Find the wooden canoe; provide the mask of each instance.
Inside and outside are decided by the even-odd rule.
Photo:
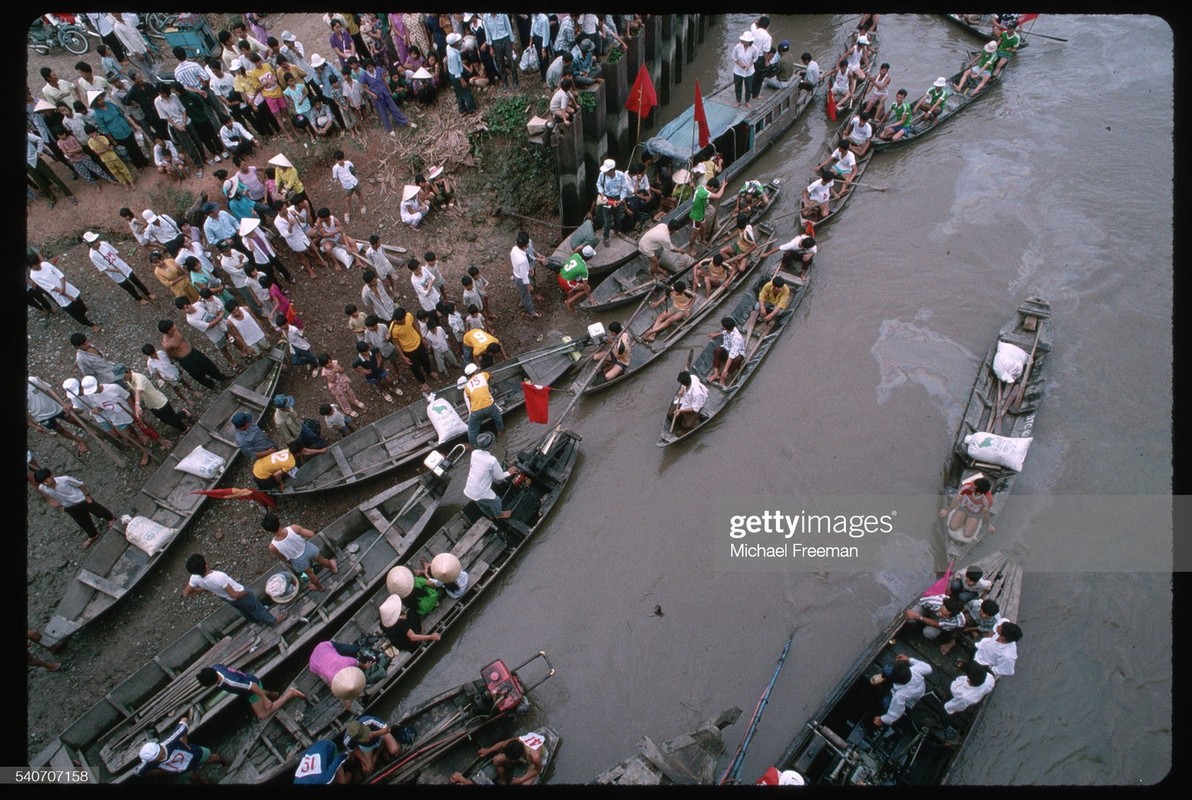
[[[606,311],[638,301],[654,289],[657,279],[650,271],[648,258],[639,254],[594,288],[589,296],[578,307],[590,312]],[[693,264],[701,258],[715,254],[735,233],[735,218],[733,212],[737,200],[736,195],[720,203],[713,222],[717,228],[711,240],[696,252],[695,258],[664,251],[659,263],[671,273],[671,283],[689,274]],[[780,184],[773,182],[764,185],[766,196],[765,204],[750,214],[750,224],[757,224],[774,206],[774,201],[780,193]],[[681,248],[689,247],[694,229],[688,225],[671,235],[673,244]]]
[[[949,79],[948,95],[943,108],[939,115],[933,120],[920,119],[912,123],[910,131],[899,140],[883,140],[875,136],[870,149],[883,150],[888,149],[897,145],[916,140],[934,131],[974,102],[988,94],[991,89],[1000,82],[1000,76],[991,76],[979,93],[972,93],[980,79],[970,79],[964,93],[955,92],[952,87],[957,85],[968,68],[966,59],[966,65]]]
[[[790,322],[809,287],[811,271],[801,280],[794,274],[781,270],[781,253],[776,253],[763,263],[760,274],[740,297],[731,315],[746,337],[744,361],[726,388],[707,381],[706,377],[711,371],[714,352],[720,344],[718,338],[708,342],[688,371],[703,382],[708,391],[708,397],[695,426],[686,432],[678,432],[664,416],[657,445],[662,447],[687,439],[710,422],[727,407],[735,395],[743,388]],[[762,286],[775,275],[781,276],[793,289],[790,306],[769,324],[755,325],[757,298]]]
[[[951,697],[950,684],[960,673],[956,662],[972,658],[975,645],[968,636],[959,637],[956,646],[946,656],[940,653],[938,642],[924,638],[919,622],[908,622],[902,610],[847,671],[804,727],[800,729],[776,765],[779,770],[794,769],[811,785],[857,786],[934,785],[945,783],[952,769],[970,749],[970,735],[985,707],[997,697],[1001,687],[974,706],[952,715],[946,714],[942,704]],[[888,687],[871,685],[870,678],[901,654],[929,663],[932,669],[926,680],[929,692],[894,725],[875,728],[871,720],[882,713],[880,702]],[[1000,552],[977,563],[994,585],[988,596],[999,604],[1004,619],[1017,619],[1023,569],[1018,557]]]
[[[136,765],[140,745],[167,735],[182,715],[188,717],[191,736],[238,699],[229,693],[201,687],[196,680],[198,670],[218,663],[265,678],[368,595],[423,535],[451,478],[449,470],[464,454],[459,445],[438,470],[402,482],[359,504],[317,533],[323,555],[338,560],[338,574],[322,574],[323,592],[312,592],[303,581],[294,599],[273,609],[290,615],[270,628],[248,622],[229,604],[220,602],[220,606],[117,685],[29,762],[34,765],[61,768],[76,761],[91,771],[93,781],[104,782],[130,777],[122,772]],[[265,588],[270,577],[289,572],[287,565],[277,565],[244,587],[266,601]]]
[[[943,17],[956,26],[985,41],[989,41],[997,38],[993,32],[993,27],[995,15],[991,14],[970,15],[952,14],[942,14]],[[1024,35],[1017,50],[1022,50],[1029,45]],[[965,17],[976,16],[980,18],[973,22],[968,22]]]
[[[589,360],[581,370],[573,383],[572,390],[588,394],[603,390],[616,385],[637,374],[664,354],[694,329],[738,287],[747,284],[761,260],[760,256],[767,250],[766,241],[772,242],[773,229],[763,224],[756,229],[759,244],[746,260],[744,272],[728,283],[719,287],[708,297],[696,290],[692,311],[686,319],[659,334],[653,341],[646,342],[641,338],[665,309],[665,304],[653,309],[649,303],[658,296],[652,293],[641,298],[639,308],[628,321],[627,328],[633,338],[629,368],[611,380],[606,380],[602,373],[608,369],[608,364]],[[685,278],[690,282],[690,273],[684,273]]]
[[[616,231],[611,231],[609,245],[604,245],[602,239],[602,231],[596,228],[592,219],[587,219],[562,241],[548,258],[548,265],[553,267],[556,272],[578,248],[594,239],[598,242],[593,247],[596,252],[595,256],[584,260],[588,268],[590,279],[596,280],[609,274],[616,270],[637,254],[637,243],[636,239]]]
[[[977,432],[990,432],[996,419],[1001,419],[995,433],[1012,438],[1031,438],[1036,416],[1044,395],[1051,342],[1051,307],[1045,299],[1033,297],[1023,302],[1015,314],[1003,325],[980,366],[946,465],[941,510],[949,506],[962,486],[984,476],[991,481],[994,498],[990,513],[992,520],[1004,506],[1018,478],[1018,472],[1005,467],[977,462],[968,455],[965,438]],[[1025,382],[1021,404],[1010,403],[1010,395],[1015,383],[1005,387],[998,403],[1000,382],[992,368],[999,342],[1011,343],[1029,354],[1034,348],[1034,355],[1029,374],[1016,383]],[[960,559],[978,543],[985,533],[985,526],[982,520],[971,539],[966,539],[962,531],[950,531],[950,516],[939,524],[949,558]]]
[[[530,479],[505,489],[502,496],[504,508],[513,512],[511,518],[495,521],[485,518],[474,503],[469,502],[405,562],[415,571],[439,553],[450,552],[457,556],[469,577],[468,590],[457,600],[446,596],[423,621],[423,634],[446,633],[458,619],[473,607],[531,538],[562,493],[576,463],[580,436],[557,427],[534,447],[517,455],[516,464]],[[398,651],[384,677],[369,686],[348,712],[320,677],[305,667],[292,683],[307,696],[305,702],[293,701],[262,724],[258,722],[215,748],[222,752],[239,754],[226,772],[224,783],[259,783],[284,773],[312,742],[337,734],[351,718],[375,707],[381,698],[397,686],[429,652],[439,652],[438,642],[422,642],[414,651]],[[354,643],[365,636],[383,636],[378,610],[389,594],[382,585],[329,640]]]
[[[474,756],[477,749],[470,740],[458,745],[432,768],[421,773],[417,784],[442,785],[450,783],[450,776],[457,771],[476,785],[499,786],[497,771],[490,759]],[[499,728],[488,731],[483,741],[498,741],[515,736],[542,750],[542,764],[538,775],[528,782],[519,785],[530,786],[543,784],[559,747],[561,736],[553,726],[544,725],[519,733],[514,720],[503,720]],[[515,778],[524,773],[526,767],[516,766],[508,777]]]
[[[304,494],[349,486],[388,472],[425,455],[437,441],[437,434],[427,415],[427,399],[419,398],[402,408],[330,444],[327,453],[318,455],[303,465],[284,493]],[[525,378],[538,385],[553,385],[576,365],[572,353],[584,345],[583,339],[574,342],[528,351],[497,364],[490,371],[493,398],[505,415],[525,404],[521,383]],[[453,385],[435,392],[436,397],[451,404],[466,423],[468,415],[461,390]]]
[[[54,614],[42,633],[42,644],[52,648],[59,646],[71,635],[98,617],[129,592],[156,564],[203,507],[208,496],[194,492],[214,489],[239,455],[230,418],[242,410],[259,422],[271,402],[286,355],[279,349],[275,349],[247,366],[218,397],[166,455],[163,462],[137,493],[125,509],[124,515],[145,517],[171,530],[155,553],[151,555],[130,543],[124,535],[124,523],[118,517],[116,525],[88,549],[77,576],[70,582]],[[226,460],[224,470],[214,478],[204,478],[174,469],[176,465],[198,445]]]
[[[665,785],[710,785],[716,782],[716,769],[718,758],[727,751],[722,735],[723,729],[737,720],[741,713],[741,708],[732,708],[722,713],[717,719],[706,722],[697,728],[658,745],[646,735],[639,740],[636,754],[598,775],[592,783],[607,785],[660,786]]]

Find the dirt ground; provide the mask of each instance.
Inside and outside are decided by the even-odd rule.
[[[316,207],[326,205],[342,218],[342,195],[330,176],[330,150],[342,146],[362,177],[367,214],[354,214],[348,231],[361,240],[375,232],[419,258],[432,249],[443,266],[449,295],[459,298],[459,279],[470,265],[479,266],[490,281],[493,308],[500,318],[493,328],[511,354],[542,345],[560,333],[583,334],[588,320],[565,311],[551,272],[539,267],[542,319],[526,321],[519,314],[507,253],[523,225],[547,255],[553,248],[559,231],[555,225],[518,221],[500,213],[493,177],[497,159],[477,162],[459,142],[483,117],[460,118],[449,88],[433,108],[413,111],[418,130],[400,129],[396,139],[384,135],[377,124],[366,120],[367,135],[360,140],[343,137],[307,151],[283,141],[264,144],[253,161],[260,166],[281,149],[296,163]],[[191,552],[203,552],[212,564],[244,582],[273,564],[258,526],[258,506],[240,501],[211,501],[153,572],[106,615],[67,641],[56,654],[31,644],[31,653],[63,663],[61,672],[28,669],[27,748],[33,754],[155,652],[216,607],[217,598],[181,598],[187,576],[182,563]],[[183,321],[148,266],[147,251],[132,241],[116,210],[125,205],[137,212],[179,202],[178,189],[150,170],[139,175],[134,191],[111,185],[101,191],[65,177],[65,169],[54,163],[80,200],[79,205],[34,203],[27,212],[28,243],[52,258],[81,291],[103,331],[90,338],[112,359],[143,368],[142,343],[160,341],[155,323],[162,318]],[[62,511],[48,507],[32,489],[27,489],[27,627],[44,627],[81,562],[83,535]],[[345,364],[355,356],[355,338],[345,327],[343,304],[359,302],[360,270],[321,271],[314,280],[303,275],[282,247],[281,252],[298,281],[288,292],[307,323],[306,333],[316,352],[327,352]],[[123,452],[124,465],[117,469],[92,442],[90,453],[78,456],[69,441],[29,431],[28,446],[41,465],[85,481],[96,499],[117,514],[155,466],[140,468],[135,453]],[[81,328],[63,312],[49,317],[30,307],[26,315],[28,372],[57,387],[65,377],[78,376],[68,336]],[[428,165],[443,163],[460,184],[458,208],[434,212],[418,231],[400,223],[397,192],[412,178],[411,158]],[[92,229],[117,246],[158,300],[141,307],[92,267],[79,236]],[[382,480],[354,490],[285,499],[281,515],[316,530],[388,483]],[[329,400],[323,379],[307,377],[306,368],[287,368],[277,391],[296,396],[299,413],[316,418],[319,403]],[[288,28],[313,52],[327,53],[325,27],[318,14],[271,14],[273,35]],[[404,370],[399,379],[405,395],[390,406],[357,380],[357,391],[367,408],[357,423],[367,424],[420,396],[411,375]],[[31,53],[28,82],[35,94],[43,83],[37,69],[49,63],[63,78],[74,77],[74,55],[37,56]],[[217,198],[220,189],[208,166],[206,178],[190,177],[181,188],[189,200],[202,190]],[[240,461],[220,485],[250,486],[248,465]],[[221,365],[226,364],[204,338],[183,324],[188,339]],[[414,311],[419,307],[407,279],[399,302]],[[201,398],[190,409],[199,416],[215,394],[198,388]],[[477,97],[481,113],[502,91],[491,89]],[[460,372],[452,369],[431,386],[453,385]],[[540,83],[523,78],[529,91],[542,92]]]

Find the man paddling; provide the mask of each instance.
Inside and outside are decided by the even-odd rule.
[[[913,109],[914,113],[919,119],[934,122],[942,111],[946,103],[948,95],[947,87],[948,81],[944,76],[940,76],[934,81],[932,86],[916,104]]]
[[[993,67],[997,57],[997,41],[990,41],[984,46],[983,50],[974,55],[970,61],[966,70],[961,73],[960,81],[953,85],[953,90],[959,94],[963,94],[966,86],[970,78],[976,79],[977,83],[970,94],[975,95],[979,94],[989,81],[993,74]]]

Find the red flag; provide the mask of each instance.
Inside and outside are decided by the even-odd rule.
[[[943,576],[934,583],[923,592],[924,597],[947,593],[948,588],[953,572],[953,562],[950,561]]]
[[[1019,28],[1026,23],[1034,20],[1038,18],[1040,14],[1034,13],[1036,14],[1020,14],[1017,20]]]
[[[658,104],[657,96],[648,70],[644,64],[639,69],[626,101],[625,108],[634,112],[640,117],[646,117],[652,108]]]
[[[258,490],[242,488],[222,488],[224,489],[196,490],[191,493],[206,495],[218,499],[237,499],[254,500],[265,508],[276,508],[276,501],[268,495]]]
[[[522,385],[528,419],[532,422],[542,424],[548,424],[549,408],[549,399],[550,387],[534,384],[529,381],[523,381]]]
[[[830,87],[827,92],[826,109],[828,118],[833,121],[837,121],[837,107],[833,93]]]
[[[699,145],[701,149],[708,146],[710,139],[710,131],[704,107],[698,79],[695,82],[694,113],[694,119],[698,129],[698,135]]]

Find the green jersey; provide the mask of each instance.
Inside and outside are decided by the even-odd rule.
[[[588,269],[584,260],[581,255],[577,253],[573,253],[561,269],[559,274],[564,279],[568,281],[584,280],[588,279],[589,275]]]
[[[430,585],[425,577],[417,576],[414,580],[414,585],[416,589],[420,589],[424,588],[426,592],[420,595],[414,604],[414,609],[419,616],[424,618],[433,611],[438,604],[440,599],[440,593],[438,589]]]
[[[699,222],[704,220],[706,212],[707,202],[711,191],[705,186],[700,186],[695,189],[692,201],[692,207],[689,215],[691,220]]]
[[[944,100],[947,96],[947,91],[946,87],[937,87],[933,86],[927,91],[926,95],[929,107],[941,105]]]
[[[892,125],[905,125],[910,124],[912,117],[912,105],[908,102],[894,103],[889,110],[890,119]]]
[[[1011,53],[1019,47],[1022,39],[1016,31],[1006,30],[999,35],[998,42],[998,51],[1003,55]]]

